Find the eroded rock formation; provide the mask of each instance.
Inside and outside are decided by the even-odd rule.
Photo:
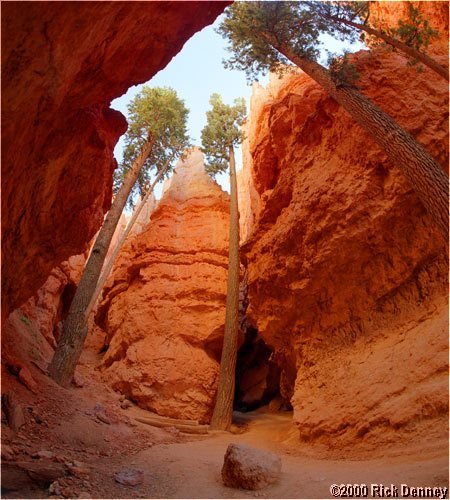
[[[105,298],[97,311],[96,321],[107,332],[109,347],[103,361],[105,378],[113,387],[137,402],[140,406],[166,416],[205,421],[209,419],[216,387],[224,323],[228,249],[229,197],[204,171],[202,152],[194,148],[186,162],[178,165],[156,209],[152,214],[149,227],[134,237],[123,249],[105,291]]]
[[[248,318],[271,349],[281,369],[281,395],[291,400],[301,439],[344,447],[361,439],[374,446],[404,437],[406,441],[427,435],[431,439],[445,439],[448,407],[447,352],[448,325],[446,304],[447,262],[444,244],[414,193],[398,170],[387,159],[367,134],[315,83],[302,72],[280,79],[274,78],[267,89],[255,87],[247,129],[250,160],[244,165],[251,171],[240,175],[253,185],[244,208],[244,234],[248,235],[243,250],[248,267]],[[402,125],[446,168],[448,162],[448,112],[447,83],[426,70],[422,74],[408,67],[402,56],[385,49],[357,53],[355,61],[361,76],[357,86]]]
[[[60,336],[61,322],[65,319],[83,271],[86,258],[86,254],[73,256],[53,269],[43,286],[19,308],[10,314],[2,329],[2,391],[6,393],[11,385],[11,374],[18,376],[20,382],[35,393],[39,391],[31,373],[31,368],[39,368],[44,374]]]
[[[157,203],[154,195],[152,193],[145,203],[138,217],[131,230],[131,234],[136,234],[140,233],[145,230],[150,222],[151,215],[156,207]],[[130,216],[128,220],[132,217]]]
[[[447,2],[435,1],[424,2],[422,1],[405,1],[401,2],[383,1],[376,1],[371,3],[370,8],[370,20],[375,26],[385,30],[394,27],[398,27],[398,20],[409,21],[409,9],[410,5],[418,10],[429,23],[432,28],[437,31],[437,36],[430,39],[430,47],[425,51],[434,54],[438,53],[445,57],[448,52],[449,26],[449,12]],[[443,59],[443,63],[448,65],[447,61]]]
[[[59,266],[53,269],[50,275],[42,287],[24,304],[19,309],[23,315],[35,323],[34,325],[41,333],[53,348],[56,347],[56,343],[59,339],[61,326],[60,323],[65,319],[83,271],[86,258],[85,255],[73,256]]]
[[[111,202],[112,172],[115,167],[113,149],[118,138],[127,129],[123,115],[109,107],[111,100],[121,95],[131,86],[146,81],[163,68],[193,34],[213,21],[229,2],[147,2],[63,3],[56,8],[52,3],[40,2],[24,5],[19,2],[10,2],[2,8],[2,252],[2,318],[26,301],[45,281],[53,268],[68,257],[82,252],[99,227]]]

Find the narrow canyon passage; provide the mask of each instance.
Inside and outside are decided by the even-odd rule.
[[[245,338],[242,345],[238,351],[236,371],[236,381],[234,409],[243,412],[251,411],[271,403],[275,399],[279,400],[273,402],[272,407],[276,404],[281,408],[282,404],[280,396],[280,370],[277,365],[273,362],[272,357],[273,352],[258,335],[257,330],[249,326],[245,333]]]
[[[147,468],[156,485],[164,477],[176,478],[160,490],[153,484],[152,495],[167,498],[254,498],[255,496],[265,498],[317,498],[321,499],[330,497],[330,485],[335,484],[367,485],[376,484],[384,485],[399,484],[411,485],[428,484],[431,478],[437,484],[447,484],[448,464],[444,457],[424,457],[422,450],[414,450],[407,457],[371,460],[351,460],[345,461],[315,458],[307,454],[301,455],[295,445],[284,445],[285,438],[293,431],[290,417],[261,414],[250,417],[248,432],[236,436],[222,435],[186,444],[167,444],[155,446],[152,450],[138,453],[133,459],[133,466]],[[283,464],[282,474],[279,482],[257,493],[243,490],[236,490],[224,487],[221,483],[220,472],[223,462],[223,456],[229,443],[240,443],[275,452],[281,456]]]
[[[429,498],[449,498],[448,246],[412,185],[371,136],[320,84],[298,68],[246,86],[244,72],[222,66],[227,41],[216,32],[235,2],[106,2],[69,2],[56,8],[50,2],[2,4],[2,109],[2,207],[1,479],[2,498],[335,498],[334,485],[368,486],[360,498],[423,497],[417,488],[430,488]],[[366,37],[364,44],[349,43],[350,61],[359,76],[351,91],[357,90],[395,120],[448,174],[448,81],[426,67],[414,65],[403,53]],[[144,132],[147,146],[158,133],[135,118],[151,109],[145,93],[157,102],[152,117],[173,116],[153,144],[113,233],[102,270],[110,268],[93,307],[80,323],[88,332],[75,371],[67,384],[56,383],[48,368],[59,344],[98,233],[138,153]],[[232,196],[229,191],[230,148],[236,147],[239,244],[239,287],[239,306],[233,318],[238,334],[232,421],[229,431],[216,431],[211,423],[217,399],[226,321]],[[440,65],[448,65],[449,16],[446,2],[370,2],[370,22],[383,29],[424,17],[432,27],[427,53]],[[220,133],[238,130],[239,140],[215,158],[204,143],[214,103],[220,103],[223,118],[242,102],[242,117]],[[142,199],[142,210],[129,233],[127,229]],[[169,148],[171,126],[182,130]],[[236,475],[232,486],[225,465]],[[143,198],[153,181],[156,191]],[[338,47],[324,39],[326,50]],[[135,130],[139,140],[130,147]]]
[[[79,388],[70,390],[64,389],[53,383],[41,372],[32,373],[41,390],[37,399],[24,387],[18,386],[17,397],[23,402],[27,426],[15,435],[6,429],[3,438],[10,443],[2,448],[5,455],[12,449],[18,461],[7,460],[3,463],[2,492],[3,498],[46,498],[50,487],[51,496],[59,498],[71,497],[88,498],[255,498],[328,498],[330,484],[384,484],[409,485],[446,484],[449,464],[433,443],[404,445],[400,454],[397,450],[335,450],[331,457],[327,446],[299,444],[291,412],[270,412],[264,409],[244,413],[235,412],[232,434],[220,431],[198,436],[185,434],[172,427],[159,428],[147,425],[135,419],[148,417],[152,414],[132,404],[125,406],[123,397],[106,386],[96,368],[102,356],[88,348],[83,355],[79,368]],[[231,443],[238,443],[273,452],[281,456],[283,465],[280,481],[258,492],[225,487],[219,478],[226,448]],[[143,471],[143,481],[134,486],[119,484],[114,475],[127,470]],[[16,331],[30,331],[29,325],[16,318]],[[27,462],[26,457],[37,456],[38,452],[42,456]]]
[[[2,485],[4,498],[76,497],[81,498],[212,498],[327,498],[332,484],[433,485],[446,488],[448,473],[446,442],[445,371],[447,304],[444,296],[432,292],[438,267],[431,265],[426,273],[403,288],[402,297],[387,307],[402,307],[410,297],[432,296],[428,307],[408,312],[408,319],[385,324],[386,310],[379,321],[380,335],[360,338],[345,347],[346,366],[343,370],[341,352],[329,352],[313,372],[314,363],[293,371],[284,342],[271,348],[254,325],[246,278],[241,292],[241,338],[236,371],[235,409],[231,433],[205,429],[211,411],[220,354],[220,337],[223,333],[225,268],[223,223],[227,196],[204,172],[202,155],[196,149],[179,166],[151,218],[151,223],[125,247],[90,327],[88,338],[71,388],[63,389],[49,378],[45,371],[56,341],[57,330],[47,339],[39,332],[62,321],[83,257],[55,271],[36,298],[10,316],[3,338],[6,377],[14,392],[8,391],[8,401],[3,400],[3,448]],[[274,453],[283,460],[280,480],[258,492],[224,487],[220,474],[226,449],[231,442]],[[417,363],[418,373],[411,372],[410,357],[418,360],[432,350],[435,359]],[[413,387],[397,388],[405,379],[405,369],[417,379]],[[121,474],[140,474],[134,485],[116,480]],[[394,370],[397,378],[387,388],[383,377]],[[343,388],[351,388],[353,400],[347,400]],[[411,411],[423,403],[421,418]],[[354,396],[357,390],[364,392],[363,402]],[[216,230],[203,231],[207,222]],[[194,240],[198,251],[190,252]],[[192,236],[201,229],[201,238]]]

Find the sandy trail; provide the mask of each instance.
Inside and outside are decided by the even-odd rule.
[[[206,438],[198,438],[188,443],[164,444],[142,451],[135,455],[129,465],[145,470],[146,482],[137,489],[136,493],[147,497],[184,498],[251,498],[255,497],[276,498],[330,498],[330,485],[334,483],[339,484],[357,484],[366,483],[369,487],[370,498],[370,484],[395,485],[399,488],[402,483],[412,486],[448,486],[448,465],[446,457],[431,457],[421,461],[420,456],[396,457],[365,461],[344,461],[317,459],[293,451],[287,438],[292,431],[291,415],[254,414],[246,417],[249,422],[249,428],[247,432],[240,434],[218,433]],[[232,442],[245,444],[278,453],[282,458],[283,470],[280,482],[257,492],[232,489],[222,485],[220,473],[226,448]]]
[[[235,412],[237,424],[236,433],[216,432],[204,436],[184,435],[172,428],[159,428],[136,422],[135,417],[153,415],[133,405],[126,410],[120,408],[121,396],[113,391],[99,379],[99,373],[93,369],[99,356],[84,357],[85,363],[78,367],[85,381],[84,388],[62,389],[36,369],[33,373],[43,391],[38,397],[34,395],[12,377],[10,382],[25,411],[26,424],[16,435],[2,422],[2,444],[15,448],[15,455],[11,462],[43,463],[51,466],[56,463],[69,464],[78,461],[87,472],[63,477],[58,482],[65,485],[53,498],[330,498],[330,484],[367,484],[370,488],[370,484],[442,487],[448,487],[448,448],[432,439],[425,442],[410,444],[394,442],[389,449],[368,449],[364,440],[356,442],[353,450],[329,449],[317,442],[307,445],[300,442],[290,413],[265,413],[263,409],[244,414]],[[277,453],[282,458],[282,477],[278,483],[256,492],[228,488],[222,485],[221,472],[224,455],[229,443],[240,443]],[[11,477],[3,492],[4,498],[49,498],[48,485],[40,486],[27,482],[22,486]],[[144,482],[136,486],[125,486],[115,481],[115,475],[127,468],[141,469],[144,473]],[[110,424],[96,417],[95,407],[104,406],[111,418]],[[47,460],[33,458],[41,449],[53,452],[56,458]],[[34,416],[40,416],[39,424]],[[357,461],[356,456],[365,458]]]

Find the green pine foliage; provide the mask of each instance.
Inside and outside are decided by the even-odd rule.
[[[390,30],[390,34],[398,36],[403,42],[417,50],[422,50],[427,48],[431,40],[438,37],[438,32],[432,28],[428,20],[425,19],[418,9],[410,3],[408,5],[408,14],[409,18],[407,21],[399,20],[398,23],[398,27]]]
[[[311,1],[306,4],[311,13],[328,21],[327,32],[340,40],[355,41],[358,37],[365,42],[370,41],[371,45],[386,45],[386,42],[372,34],[367,33],[353,26],[349,26],[346,21],[353,22],[373,29],[405,44],[418,52],[424,52],[432,39],[438,37],[439,33],[432,28],[428,20],[424,18],[419,9],[408,2],[408,20],[399,19],[396,27],[381,28],[370,21],[370,2],[349,1],[345,2],[339,1],[324,2],[320,1]],[[408,60],[408,66],[418,65],[417,69],[420,71],[424,68],[418,64],[418,59],[413,58]]]
[[[241,143],[243,139],[243,135],[240,128],[245,119],[246,111],[245,99],[239,98],[234,100],[234,105],[226,105],[219,94],[213,93],[210,99],[211,109],[207,113],[207,123],[201,132],[202,150],[206,157],[206,170],[213,178],[219,173],[225,172],[228,168],[229,156],[229,148],[237,145]]]
[[[428,20],[425,19],[418,9],[411,4],[408,4],[408,21],[400,20],[399,19],[397,28],[393,28],[388,32],[392,36],[396,36],[406,44],[418,51],[422,51],[426,50],[431,40],[438,37],[439,35],[438,31],[432,28]],[[423,71],[423,67],[417,59],[411,59],[408,63],[409,66],[414,66],[416,65],[419,72]]]
[[[333,81],[337,86],[341,85],[350,86],[354,86],[354,84],[360,77],[355,65],[350,62],[349,55],[346,51],[342,56],[333,54],[329,54],[328,61],[328,67],[330,76]]]
[[[367,11],[366,2],[353,2],[351,6],[344,7],[334,2],[288,2],[236,2],[227,9],[225,19],[217,31],[224,37],[228,39],[231,55],[225,63],[226,67],[243,70],[246,74],[249,81],[257,79],[259,75],[271,71],[283,75],[293,64],[281,54],[263,34],[268,33],[278,45],[288,45],[298,57],[314,60],[319,56],[320,35],[326,33],[340,39],[356,39],[355,30],[331,23],[319,14],[338,15],[346,15],[353,18],[364,16]],[[352,84],[359,77],[354,66],[349,61],[346,54],[340,56],[330,55],[328,62],[332,75],[339,83]]]
[[[370,22],[370,2],[352,1],[329,1],[325,2],[321,1],[309,1],[303,3],[313,15],[324,18],[328,21],[326,28],[327,32],[343,40],[355,41],[359,33],[360,38],[364,40],[368,35],[353,27],[344,24],[340,21],[351,21],[362,25],[366,25],[385,33],[392,37],[400,40],[416,50],[423,50],[427,48],[431,39],[438,36],[438,32],[432,28],[428,20],[424,18],[419,9],[410,3],[408,3],[408,20],[399,20],[397,27],[390,27],[385,31]]]
[[[224,63],[226,67],[243,70],[249,81],[257,80],[259,75],[272,71],[282,74],[291,63],[273,47],[287,45],[298,57],[312,60],[316,60],[319,53],[321,34],[328,34],[338,39],[353,42],[359,38],[363,40],[369,35],[357,28],[344,24],[343,20],[349,21],[370,27],[370,2],[303,1],[299,2],[285,1],[252,1],[233,3],[226,11],[226,17],[217,31],[229,42],[228,49],[231,55]],[[409,4],[409,19],[405,21],[399,20],[398,27],[387,30],[387,35],[398,39],[417,50],[425,49],[432,38],[438,36],[437,32],[433,29],[417,8]],[[330,57],[328,63],[331,71],[339,81],[351,85],[358,77],[356,70],[345,55]],[[375,25],[371,28],[380,30]],[[370,35],[371,41],[375,37]]]
[[[366,1],[353,1],[349,2],[335,1],[309,1],[304,3],[304,7],[308,9],[312,16],[316,18],[319,17],[327,21],[320,26],[325,32],[342,41],[347,41],[354,42],[359,39],[364,39],[364,34],[354,28],[337,21],[339,19],[343,19],[355,22],[361,24],[366,24],[370,14],[369,8],[370,2]],[[332,18],[336,19],[333,22]]]
[[[139,154],[143,145],[149,137],[154,137],[154,145],[140,172],[138,180],[133,188],[127,203],[132,207],[134,205],[133,200],[138,193],[144,195],[150,184],[152,176],[156,175],[161,167],[171,158],[170,167],[164,175],[168,176],[173,168],[174,162],[190,144],[187,132],[187,120],[189,112],[184,103],[178,96],[174,89],[167,87],[154,87],[144,86],[142,90],[128,105],[128,118],[129,126],[125,136],[125,146],[122,161],[114,173],[114,192],[117,193],[121,186],[124,178],[131,167],[135,159]]]
[[[272,71],[281,73],[292,64],[264,39],[263,33],[269,33],[276,39],[277,43],[288,44],[298,56],[315,60],[319,54],[319,34],[326,30],[326,23],[319,17],[314,15],[300,2],[250,1],[252,2],[236,2],[227,8],[225,18],[217,31],[230,42],[228,48],[231,54],[224,66],[244,71],[249,81],[257,80],[259,75]]]

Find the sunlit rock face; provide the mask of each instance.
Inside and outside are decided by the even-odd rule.
[[[86,259],[85,255],[73,256],[53,269],[43,286],[26,303],[21,306],[20,310],[28,317],[53,348],[55,348],[61,332],[61,323],[66,317],[75,292],[83,271]]]
[[[448,54],[449,22],[449,12],[447,2],[435,1],[424,2],[424,1],[399,2],[385,1],[377,1],[370,4],[370,22],[375,26],[385,30],[398,27],[399,20],[407,22],[409,19],[409,4],[418,10],[429,23],[432,28],[438,32],[436,37],[432,38],[426,52],[436,55],[443,56],[442,63],[448,65],[446,58]]]
[[[136,220],[131,229],[131,234],[136,234],[140,233],[145,230],[150,222],[150,218],[157,205],[157,202],[153,193],[149,195],[149,196],[142,207],[140,212]],[[134,209],[136,210],[139,206],[137,204]],[[132,216],[130,214],[129,220]],[[141,200],[138,201],[141,203]]]
[[[132,238],[125,246],[105,290],[105,298],[97,311],[96,322],[107,332],[109,347],[103,359],[104,378],[113,387],[137,402],[142,407],[166,416],[209,421],[215,395],[225,315],[229,220],[229,196],[205,173],[202,153],[195,148],[185,161],[177,166],[156,209],[146,230]]]
[[[56,6],[47,2],[37,2],[24,5],[19,2],[10,2],[2,7],[2,258],[2,319],[29,298],[45,281],[53,268],[71,255],[82,253],[102,222],[104,214],[111,204],[112,173],[116,164],[112,154],[114,146],[127,127],[124,117],[109,107],[111,100],[123,94],[129,87],[146,81],[164,67],[192,35],[214,21],[228,2],[65,2]]]
[[[17,367],[23,367],[32,381],[33,379],[30,373],[38,367],[45,372],[47,366],[50,361],[60,336],[62,323],[66,316],[84,268],[86,255],[77,255],[70,258],[53,269],[45,282],[32,297],[10,314],[2,329],[2,388],[5,392],[14,391],[11,375],[17,372]],[[34,381],[30,385],[24,384],[33,391]]]
[[[275,77],[267,89],[255,86],[247,132],[250,161],[243,164],[249,192],[241,192],[242,230],[246,235],[242,251],[248,267],[248,319],[274,353],[274,357],[282,371],[280,381],[282,396],[290,399],[301,439],[343,450],[348,444],[376,449],[381,445],[423,439],[432,447],[444,442],[448,406],[447,353],[448,326],[446,305],[447,261],[442,238],[398,168],[390,163],[383,152],[335,101],[307,76],[300,72],[280,80]],[[444,168],[448,165],[448,112],[447,83],[429,70],[419,73],[407,66],[403,56],[383,49],[358,53],[355,62],[361,75],[358,87],[418,140]]]

